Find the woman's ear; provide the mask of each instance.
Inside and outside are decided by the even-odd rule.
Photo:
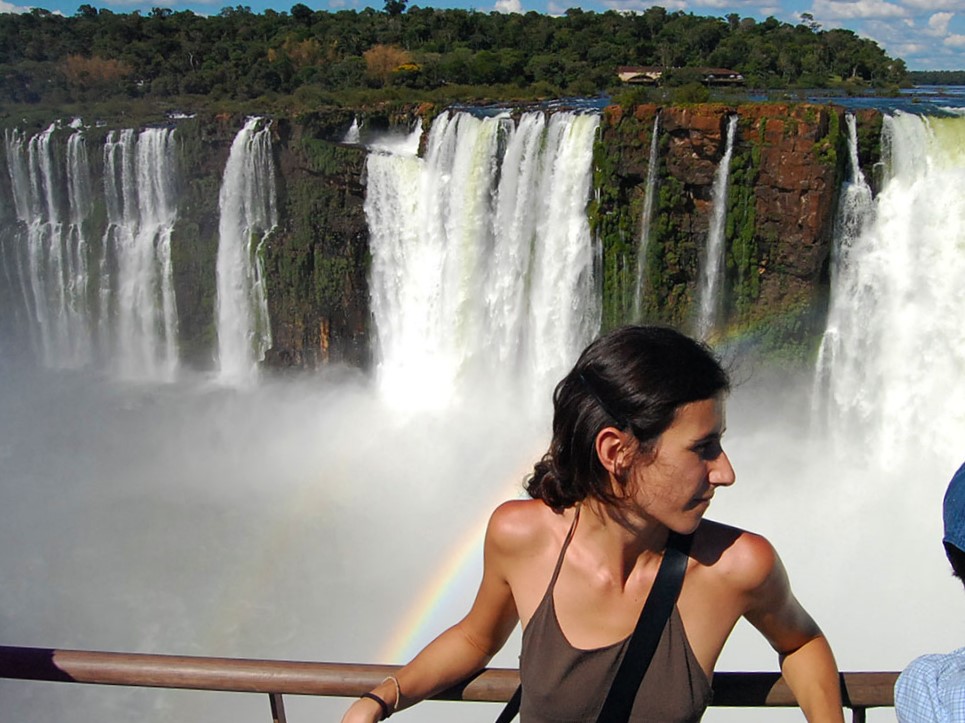
[[[600,463],[614,478],[619,479],[628,465],[629,460],[628,456],[630,451],[627,444],[626,434],[613,427],[605,427],[598,432],[595,441],[595,450]]]

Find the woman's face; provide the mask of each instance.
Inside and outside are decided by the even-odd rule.
[[[649,454],[638,454],[631,471],[632,496],[642,515],[651,518],[680,533],[686,534],[693,531],[706,511],[717,487],[731,485],[735,479],[734,471],[726,454],[721,448],[721,440],[725,427],[724,401],[716,397],[686,404],[679,408],[670,427],[662,433]]]

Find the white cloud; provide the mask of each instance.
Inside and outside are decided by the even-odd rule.
[[[496,0],[494,7],[495,12],[512,13],[522,13],[523,11],[521,0]]]
[[[916,43],[908,43],[897,46],[900,51],[900,55],[905,56],[919,55],[929,50],[932,47]]]
[[[956,34],[948,36],[944,39],[943,43],[947,46],[958,48],[965,48],[965,35]]]
[[[947,10],[956,11],[965,11],[965,0],[900,0],[901,4],[907,7],[925,11]]]
[[[880,18],[887,17],[891,18],[904,17],[909,13],[901,6],[882,0],[815,0],[813,5],[812,14],[816,17],[838,20]]]
[[[948,32],[948,27],[949,23],[954,16],[954,14],[949,12],[934,13],[928,20],[928,27],[934,34],[942,36],[946,35]]]
[[[104,5],[123,8],[133,7],[138,8],[142,8],[144,4],[142,0],[103,0]],[[177,4],[180,0],[152,0],[151,6],[162,8],[166,7],[170,8]],[[198,0],[201,2],[209,2],[214,0]]]
[[[14,5],[3,0],[0,0],[0,13],[22,13],[27,12],[32,8],[26,7]]]
[[[603,4],[606,8],[622,12],[632,11],[643,13],[655,4],[650,0],[603,0]],[[689,7],[687,0],[668,0],[665,2],[658,2],[659,5],[669,11],[679,10],[683,10]]]

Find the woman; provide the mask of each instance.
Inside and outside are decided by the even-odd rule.
[[[748,619],[779,653],[782,672],[809,721],[843,721],[836,662],[822,632],[792,594],[783,566],[769,542],[759,535],[702,519],[717,489],[734,483],[734,471],[720,443],[725,429],[724,398],[729,389],[727,375],[706,347],[673,330],[655,327],[625,327],[593,341],[554,392],[553,442],[526,485],[532,499],[505,502],[492,513],[485,538],[483,578],[471,610],[461,621],[434,640],[405,667],[350,706],[342,723],[371,722],[441,691],[479,671],[503,645],[518,621],[523,625],[521,722],[595,721],[654,580],[671,532],[692,536],[682,588],[633,703],[632,721],[698,721],[710,699],[710,680],[722,647],[740,616]]]

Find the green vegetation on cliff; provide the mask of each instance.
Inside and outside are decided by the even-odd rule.
[[[602,250],[603,324],[608,328],[630,321],[646,320],[689,328],[694,318],[702,259],[708,235],[714,173],[723,157],[728,116],[740,118],[730,166],[724,236],[725,279],[722,291],[723,319],[716,332],[722,340],[736,337],[766,353],[796,363],[810,359],[816,348],[827,303],[828,268],[839,187],[848,172],[848,132],[842,109],[829,106],[778,103],[723,106],[716,104],[659,107],[652,105],[606,108],[594,157],[595,189],[590,208],[591,224]],[[655,116],[660,118],[655,201],[641,271],[638,267],[641,213],[646,190],[649,147]],[[880,158],[881,114],[863,110],[857,117],[859,162],[869,170]]]

